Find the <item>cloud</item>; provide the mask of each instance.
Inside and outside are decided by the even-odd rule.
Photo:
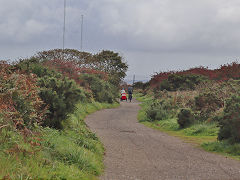
[[[114,1],[104,0],[102,1],[95,1],[91,3],[91,7],[95,12],[99,22],[104,32],[110,36],[121,36],[125,40],[131,41],[130,48],[136,49],[137,47],[140,49],[162,51],[188,51],[188,49],[192,51],[205,51],[210,50],[215,51],[221,49],[235,50],[239,48],[240,37],[238,34],[238,30],[240,27],[239,18],[240,20],[240,5],[239,1],[215,0],[203,0],[199,1],[195,0],[183,0],[179,1],[173,0],[164,0],[160,1],[156,0],[147,1],[143,0],[128,0]]]
[[[80,49],[81,21],[81,15],[84,14],[84,27],[83,46],[85,51],[96,52],[103,49],[109,49],[123,53],[130,66],[130,72],[146,73],[148,72],[157,71],[159,67],[163,69],[174,69],[181,68],[195,64],[207,65],[225,62],[231,58],[237,58],[239,54],[240,42],[239,30],[240,28],[240,0],[234,0],[158,0],[67,0],[66,32],[65,47],[70,48]],[[63,0],[12,0],[8,1],[4,0],[0,0],[0,59],[27,56],[33,55],[37,51],[62,47],[63,15]]]
[[[62,13],[62,9],[63,5],[60,5],[58,0],[53,0],[49,1],[45,0],[38,1],[26,0],[12,0],[10,1],[0,0],[0,14],[1,18],[0,23],[0,39],[12,44],[19,43],[23,44],[24,43],[37,44],[39,39],[48,39],[47,34],[54,37],[54,33],[62,31],[60,29],[63,17]]]

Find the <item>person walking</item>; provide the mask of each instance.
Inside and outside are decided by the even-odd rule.
[[[130,101],[131,103],[133,91],[133,87],[129,86],[128,89],[128,98]]]

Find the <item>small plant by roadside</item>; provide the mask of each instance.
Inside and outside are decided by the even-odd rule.
[[[185,128],[191,124],[193,123],[194,119],[192,112],[190,109],[181,109],[177,116],[178,118],[177,120],[180,127],[181,128]]]

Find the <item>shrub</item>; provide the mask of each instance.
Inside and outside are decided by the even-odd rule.
[[[160,87],[156,89],[159,90],[160,88],[161,91],[165,90],[169,91],[173,90],[172,84],[167,80],[163,80],[159,86]]]
[[[44,121],[43,125],[48,126],[53,128],[62,129],[62,121],[66,120],[68,114],[73,112],[75,106],[79,101],[86,102],[89,97],[92,97],[78,86],[74,80],[71,80],[67,77],[63,77],[63,75],[59,73],[52,69],[47,68],[42,64],[33,58],[29,60],[23,60],[15,66],[22,71],[31,72],[38,76],[38,86],[40,87],[39,94],[41,98],[45,103],[48,107],[48,118]]]
[[[108,77],[107,73],[103,72],[88,68],[84,68],[79,66],[79,62],[75,60],[69,60],[53,59],[55,60],[46,61],[44,62],[44,66],[46,66],[59,72],[65,76],[69,78],[74,80],[77,84],[81,84],[81,80],[79,77],[80,74],[82,73],[93,74],[97,74],[102,77],[100,78],[106,80],[108,79]]]
[[[202,82],[206,81],[208,79],[204,76],[195,74],[169,74],[167,78],[162,80],[155,88],[156,90],[154,91],[159,91],[165,90],[169,91],[184,90],[191,90],[195,89],[196,86]]]
[[[92,91],[94,99],[99,102],[103,102],[112,103],[116,101],[117,93],[117,89],[111,84],[106,81],[102,80],[98,75],[88,74],[82,74],[80,77],[83,82],[81,84],[82,86],[87,87]]]
[[[170,74],[167,79],[162,81],[159,86],[158,89],[161,90],[165,90],[163,89],[170,91],[182,90],[186,90],[190,89],[191,90],[195,89],[196,85],[197,85],[202,82],[207,80],[207,78],[201,75],[191,74]]]
[[[189,109],[181,109],[177,116],[178,117],[177,121],[180,127],[180,128],[184,128],[188,126],[192,123],[194,119],[192,113],[193,112]]]
[[[75,81],[67,79],[69,78],[58,79],[54,77],[45,76],[42,78],[40,78],[38,83],[41,88],[40,91],[40,96],[42,99],[49,107],[48,119],[44,122],[44,125],[47,126],[59,129],[62,129],[62,125],[61,121],[66,120],[68,114],[73,112],[76,104],[80,101],[85,102],[86,102],[86,97],[82,89],[78,87]]]
[[[203,112],[209,113],[217,110],[222,107],[224,106],[223,98],[219,97],[217,93],[216,92],[206,91],[202,93],[195,97],[195,104],[196,110],[205,111]]]
[[[12,67],[2,63],[0,65],[1,70],[0,75],[0,114],[2,114],[5,119],[8,119],[8,123],[12,123],[16,128],[31,127],[35,123],[41,123],[44,121],[46,112],[46,107],[41,99],[38,94],[39,92],[39,88],[37,85],[37,78],[32,74],[27,75],[19,72],[12,72],[11,69]]]
[[[195,97],[195,110],[199,111],[199,115],[205,120],[210,116],[210,114],[218,110],[223,107],[224,104],[223,99],[219,98],[215,92],[209,92],[211,91],[202,93]]]
[[[159,85],[162,81],[168,79],[169,76],[173,74],[181,75],[186,74],[194,74],[203,76],[208,77],[208,79],[220,81],[225,81],[231,79],[240,79],[240,64],[237,62],[232,62],[234,63],[222,65],[220,68],[212,70],[209,69],[204,67],[198,67],[192,68],[188,70],[180,71],[172,71],[156,73],[157,74],[153,75],[151,80],[150,81],[151,87],[155,87]]]
[[[218,139],[220,140],[224,140],[225,139],[230,140],[230,142],[240,142],[240,96],[232,96],[231,98],[226,101],[226,106],[225,106],[223,114],[221,118],[219,118],[219,122],[220,130],[218,135]]]
[[[149,82],[143,83],[145,82],[137,81],[139,82],[135,82],[133,85],[133,88],[136,89],[140,89],[145,90],[150,87],[150,83]]]
[[[165,100],[160,100],[162,101],[155,100],[146,111],[147,118],[149,121],[162,120],[174,117],[175,113],[175,107],[169,102]]]

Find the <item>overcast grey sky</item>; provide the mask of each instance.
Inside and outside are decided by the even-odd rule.
[[[186,69],[192,67],[201,65],[216,69],[219,65],[235,61],[239,61],[240,49],[240,0],[67,0],[66,33],[65,47],[68,48],[80,49],[81,19],[81,15],[84,14],[83,50],[95,53],[105,49],[113,50],[119,52],[123,56],[130,66],[128,73],[129,79],[135,73],[137,79],[149,78],[155,72],[170,70]],[[63,12],[63,4],[64,0],[0,0],[0,59],[12,59],[28,57],[39,51],[63,47],[62,46]]]

